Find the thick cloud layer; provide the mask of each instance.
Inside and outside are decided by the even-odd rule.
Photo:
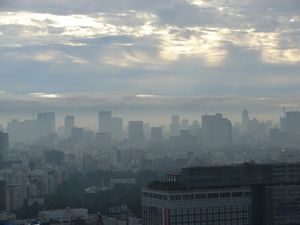
[[[295,96],[299,96],[300,84],[300,4],[298,0],[284,0],[272,1],[248,0],[244,1],[234,0],[126,0],[122,1],[112,0],[54,0],[50,1],[30,0],[19,1],[13,0],[0,0],[0,91],[6,94],[0,98],[5,109],[1,108],[2,113],[15,109],[28,111],[33,103],[32,111],[63,107],[65,111],[72,110],[107,108],[119,110],[133,106],[146,111],[150,108],[176,110],[168,102],[176,103],[183,111],[200,111],[208,108],[212,111],[231,111],[246,107],[272,114],[275,110],[285,105],[294,109],[300,107],[299,101]],[[58,104],[71,93],[73,97],[80,96],[76,101]],[[257,103],[257,99],[270,99],[267,104]],[[136,95],[149,96],[161,96],[154,98],[137,98]],[[221,104],[214,99],[227,98]],[[104,102],[99,100],[102,96],[106,96]],[[95,101],[89,98],[95,94]],[[192,107],[199,102],[200,107]],[[37,95],[31,93],[44,93]],[[13,105],[18,101],[18,106]]]

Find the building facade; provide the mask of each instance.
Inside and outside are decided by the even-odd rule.
[[[235,225],[285,225],[300,224],[300,163],[257,164],[251,163],[237,165],[202,167],[189,167],[183,168],[180,174],[171,174],[167,175],[165,181],[161,182],[157,181],[150,184],[142,190],[142,216],[144,225],[205,225]]]

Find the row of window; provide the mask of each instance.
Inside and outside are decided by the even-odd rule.
[[[177,200],[185,200],[200,199],[204,199],[209,198],[207,199],[216,198],[221,198],[240,197],[247,197],[251,196],[251,192],[247,191],[248,192],[232,192],[212,193],[208,193],[192,194],[176,195],[172,195],[170,196],[170,200],[176,201]],[[142,196],[145,197],[157,199],[168,200],[168,196],[167,195],[157,194],[152,193],[142,192]]]

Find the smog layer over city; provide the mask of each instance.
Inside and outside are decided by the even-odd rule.
[[[300,0],[84,0],[0,0],[0,225],[295,225],[300,224]]]

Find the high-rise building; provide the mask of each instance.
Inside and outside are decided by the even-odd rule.
[[[171,118],[170,131],[170,136],[176,136],[180,135],[180,117],[177,115],[173,115]]]
[[[163,134],[162,127],[151,127],[151,141],[156,142],[161,142],[163,138]]]
[[[285,120],[286,130],[289,134],[299,137],[300,137],[300,111],[296,111],[294,112],[286,112],[286,116]]]
[[[182,119],[181,124],[181,128],[182,130],[186,130],[190,129],[190,127],[189,120],[187,119]]]
[[[143,125],[144,135],[146,140],[149,140],[151,137],[151,131],[150,124],[148,123],[144,123]]]
[[[202,136],[203,146],[206,147],[221,147],[228,146],[232,145],[232,125],[229,119],[223,118],[223,114],[217,114],[215,115],[206,115],[202,116]]]
[[[201,167],[186,167],[182,169],[181,173],[167,175],[164,181],[158,181],[150,183],[147,187],[142,189],[142,216],[144,225],[159,225],[163,224],[176,225],[190,224],[197,225],[205,224],[244,225],[275,225],[300,224],[300,199],[295,196],[300,196],[300,163],[261,164],[247,163],[238,165]]]
[[[39,136],[39,133],[37,125],[37,120],[30,120],[20,121],[16,119],[14,119],[7,123],[7,131],[9,135],[9,142],[12,143],[26,143],[33,142],[37,140]]]
[[[67,116],[66,116],[64,120],[65,124],[65,137],[69,138],[70,137],[71,137],[72,130],[75,126],[75,121],[74,116],[69,116],[71,115]]]
[[[8,140],[8,133],[3,133],[5,132],[0,131],[0,164],[8,159],[8,145],[9,147]],[[1,170],[1,165],[0,168]]]
[[[249,118],[249,114],[247,110],[244,110],[242,113],[242,126],[243,132],[246,132],[248,128]]]
[[[100,133],[110,133],[112,137],[113,138],[120,139],[122,138],[123,126],[123,122],[122,118],[114,117],[112,117],[112,112],[110,111],[102,111],[98,113],[98,129]]]
[[[98,113],[98,121],[99,125],[98,123],[99,132],[104,132],[111,133],[112,123],[112,112],[110,111],[102,111]]]
[[[39,134],[40,137],[44,137],[48,135],[48,134],[55,133],[55,113],[53,112],[46,112],[44,113],[38,113],[37,123]]]
[[[123,119],[121,118],[116,117],[112,117],[112,126],[111,124],[112,129],[111,130],[112,138],[115,138],[121,140],[123,135]]]
[[[143,121],[129,121],[128,126],[129,141],[132,145],[142,147],[140,146],[144,146],[145,142],[145,139],[143,127]]]

